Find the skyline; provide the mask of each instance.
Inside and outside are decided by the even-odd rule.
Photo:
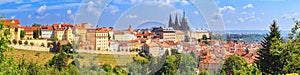
[[[217,6],[220,13],[218,14],[223,16],[223,21],[225,25],[225,30],[268,30],[270,24],[273,20],[277,20],[281,30],[290,30],[294,24],[292,18],[298,18],[300,9],[296,7],[298,1],[294,0],[258,0],[254,1],[246,0],[248,1],[228,0],[215,0]],[[176,18],[175,17],[176,12],[181,18],[183,10],[186,12],[186,17],[188,18],[190,26],[196,28],[208,28],[202,14],[196,10],[194,6],[186,0],[164,0],[156,1],[159,3],[146,3],[142,0],[113,0],[104,10],[99,18],[98,23],[90,23],[96,26],[96,24],[104,27],[108,27],[116,25],[122,25],[117,28],[123,28],[124,24],[126,28],[130,25],[138,25],[151,20],[157,20],[167,25],[170,13],[172,14],[172,18]],[[37,0],[14,0],[10,1],[2,0],[0,2],[1,7],[0,14],[4,14],[7,19],[17,19],[21,20],[21,25],[31,25],[35,23],[46,25],[48,24],[50,25],[56,23],[74,23],[75,18],[78,14],[77,13],[81,5],[85,5],[87,2],[87,10],[96,13],[93,15],[100,15],[99,9],[95,8],[97,4],[101,4],[101,1],[93,0],[79,0],[59,1]],[[146,8],[150,11],[160,10],[159,12],[152,14],[140,10]],[[161,7],[157,6],[161,4]],[[280,9],[286,9],[282,11]],[[135,13],[140,12],[142,13]]]

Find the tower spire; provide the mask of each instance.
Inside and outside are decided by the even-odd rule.
[[[173,27],[173,23],[172,18],[170,13],[169,20],[169,27]]]

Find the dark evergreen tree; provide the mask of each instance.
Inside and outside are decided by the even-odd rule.
[[[272,42],[274,42],[273,38],[280,39],[281,39],[281,35],[279,30],[279,26],[278,28],[276,21],[274,20],[270,27],[270,32],[267,34],[266,35],[262,41],[261,44],[262,48],[256,53],[259,55],[258,60],[256,63],[258,64],[258,66],[264,75],[265,74],[275,74],[277,73],[282,69],[280,68],[282,64],[279,63],[281,62],[275,62],[278,61],[280,57],[276,56],[275,56],[271,53],[271,49],[270,48],[272,44]]]

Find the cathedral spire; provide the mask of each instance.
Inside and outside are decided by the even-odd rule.
[[[176,25],[174,26],[179,27],[179,23],[178,18],[176,13],[175,24]]]
[[[169,20],[169,27],[173,27],[173,23],[174,24],[172,20],[171,14],[170,13]]]
[[[185,19],[185,11],[183,11],[183,19]]]

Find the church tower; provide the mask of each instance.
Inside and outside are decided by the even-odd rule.
[[[186,31],[190,31],[190,27],[189,27],[187,19],[185,15],[185,10],[183,13],[183,18],[182,18],[180,30]]]
[[[170,27],[174,28],[174,24],[172,20],[171,14],[170,13],[169,20],[169,27]]]
[[[176,13],[175,21],[175,25],[174,29],[177,30],[179,30],[180,27],[177,15]]]

